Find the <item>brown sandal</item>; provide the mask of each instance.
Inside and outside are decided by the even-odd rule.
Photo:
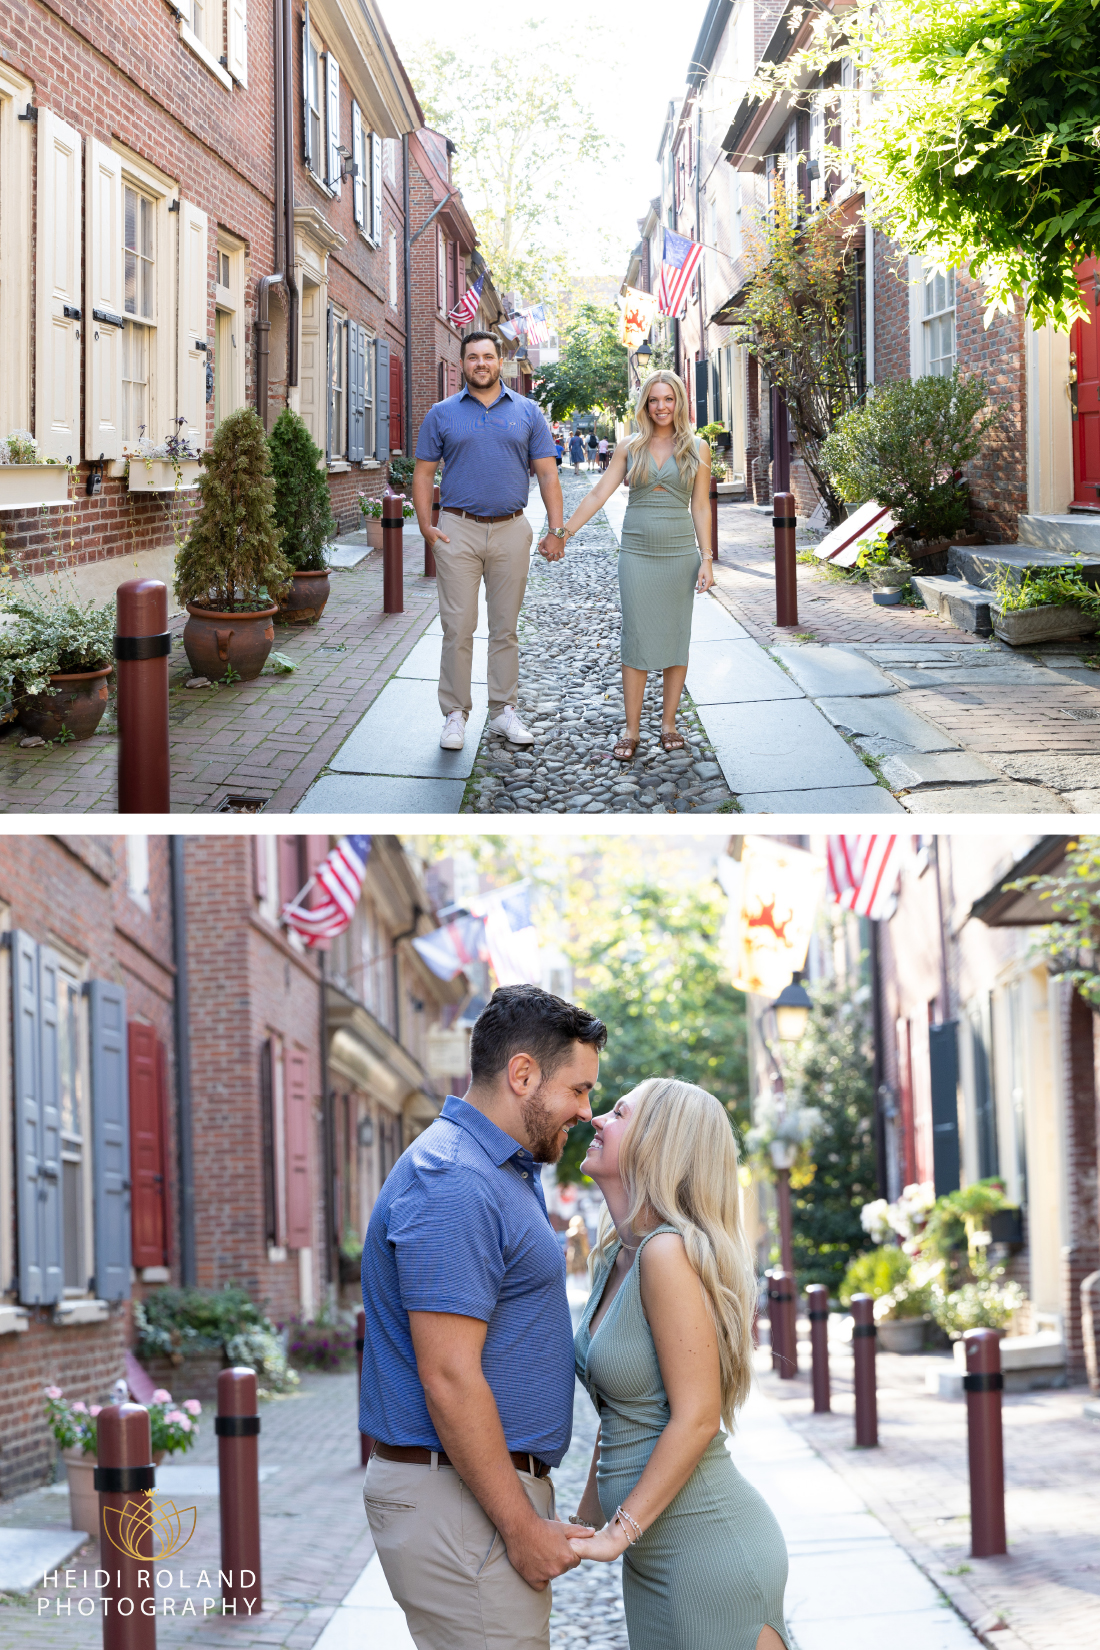
[[[660,741],[663,751],[668,752],[685,749],[685,740],[678,730],[674,729],[671,733],[662,731]]]
[[[632,760],[640,742],[640,736],[636,737],[625,734],[619,738],[613,749],[612,755],[613,759],[623,762]]]

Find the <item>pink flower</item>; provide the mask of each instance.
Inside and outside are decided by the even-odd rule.
[[[102,1406],[98,1405],[92,1405],[89,1409],[89,1415],[94,1418],[101,1412]]]
[[[177,1408],[171,1408],[164,1417],[167,1422],[177,1424],[187,1420],[182,1411]]]
[[[49,1386],[44,1389],[46,1398],[55,1402],[61,1399],[63,1395],[61,1388],[56,1386]]]
[[[193,1424],[190,1419],[185,1416],[181,1416],[178,1424],[179,1424],[185,1433],[190,1433]]]
[[[172,1396],[170,1392],[164,1389],[156,1389],[153,1394],[151,1401],[155,1404],[172,1403]]]
[[[191,1399],[183,1402],[182,1408],[192,1416],[197,1417],[202,1411],[202,1406],[199,1400]]]
[[[74,1414],[88,1414],[87,1405],[82,1401],[78,1401],[72,1404],[72,1410]]]

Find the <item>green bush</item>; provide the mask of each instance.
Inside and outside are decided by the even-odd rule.
[[[987,382],[980,378],[961,378],[957,367],[951,376],[898,380],[879,387],[864,403],[844,414],[823,443],[822,460],[839,495],[850,504],[874,499],[889,509],[905,533],[927,541],[941,540],[966,527],[969,511],[968,489],[954,474],[979,453],[986,439],[1001,421],[1003,409],[989,407]]]
[[[1088,584],[1077,569],[1062,568],[1042,571],[1025,570],[1019,581],[1014,584],[1007,575],[1007,569],[1002,570],[996,588],[996,605],[1003,612],[1020,611],[1048,605],[1067,605],[1079,607],[1100,620],[1100,593],[1094,585]]]
[[[335,1372],[352,1367],[356,1353],[356,1339],[354,1323],[350,1314],[323,1308],[311,1321],[295,1317],[286,1325],[289,1357],[296,1366],[323,1372]]]
[[[274,487],[274,514],[283,554],[296,571],[325,571],[325,550],[327,542],[336,532],[326,473],[320,465],[323,455],[314,442],[303,419],[288,407],[279,415],[268,438]]]
[[[201,504],[188,539],[176,557],[175,593],[181,605],[190,602],[217,612],[244,612],[262,610],[289,585],[292,568],[281,552],[275,513],[271,457],[262,423],[254,410],[245,406],[228,415],[217,428],[211,449],[202,455],[199,488]]]
[[[932,1310],[939,1326],[954,1339],[961,1337],[966,1330],[983,1327],[1005,1329],[1012,1314],[1025,1304],[1026,1296],[1017,1282],[999,1283],[1004,1270],[1000,1268],[992,1270],[946,1295],[940,1293]]]
[[[415,469],[416,460],[413,456],[399,455],[390,459],[388,469],[390,484],[394,490],[409,493]]]
[[[912,1263],[910,1258],[900,1247],[889,1245],[858,1255],[848,1267],[839,1290],[839,1300],[847,1307],[853,1294],[866,1293],[877,1299],[891,1293],[908,1278]]]
[[[214,1292],[193,1287],[158,1289],[142,1302],[134,1301],[133,1316],[137,1338],[136,1351],[139,1358],[167,1357],[177,1364],[189,1355],[220,1350],[230,1363],[246,1364],[257,1371],[262,1391],[282,1391],[298,1383],[298,1377],[288,1367],[277,1329],[241,1286],[230,1284]]]
[[[72,596],[64,596],[55,589],[41,593],[28,581],[16,585],[7,579],[0,595],[0,608],[15,621],[0,628],[0,685],[9,690],[35,695],[48,689],[51,673],[86,671],[112,664],[115,628],[115,600],[100,605],[78,599],[74,584]]]

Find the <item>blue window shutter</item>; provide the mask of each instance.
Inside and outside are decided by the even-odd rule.
[[[131,1292],[131,1200],[126,1009],[125,989],[110,981],[93,979],[84,987],[89,1001],[89,1036],[91,1056],[91,1090],[95,1251],[95,1287],[98,1298],[111,1301],[128,1298]]]
[[[387,464],[390,456],[390,440],[389,369],[390,347],[388,341],[378,338],[375,342],[375,385],[376,431],[375,456],[380,463]]]
[[[349,393],[349,413],[348,456],[350,461],[362,462],[365,457],[365,367],[366,335],[364,327],[351,322],[349,330],[348,365]]]
[[[39,1251],[44,1285],[43,1302],[56,1302],[63,1294],[63,1223],[61,1168],[61,1127],[59,1073],[59,1008],[60,974],[57,953],[45,946],[38,946],[39,1109]]]
[[[14,1077],[16,1121],[18,1268],[19,1297],[26,1305],[45,1301],[45,1282],[41,1253],[39,1207],[41,1110],[39,1068],[38,944],[21,930],[10,933]]]

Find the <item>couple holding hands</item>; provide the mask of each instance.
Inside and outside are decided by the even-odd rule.
[[[725,1438],[749,1392],[756,1279],[740,1216],[737,1147],[726,1111],[710,1093],[673,1078],[650,1078],[594,1119],[589,1104],[607,1028],[585,1010],[530,985],[498,988],[472,1029],[470,1085],[397,1160],[373,1210],[363,1250],[362,1289],[367,1318],[359,1428],[376,1440],[365,1478],[364,1502],[379,1560],[419,1650],[548,1650],[552,1580],[584,1561],[623,1561],[623,1590],[631,1650],[790,1650],[782,1610],[788,1555],[768,1506],[735,1468]],[[607,1204],[590,1264],[591,1292],[574,1337],[561,1250],[547,1215],[539,1170],[559,1160],[571,1127],[591,1120],[595,1130],[583,1166]],[[570,1446],[575,1374],[598,1410],[600,1428],[581,1505],[567,1522],[558,1519],[551,1474]]]

